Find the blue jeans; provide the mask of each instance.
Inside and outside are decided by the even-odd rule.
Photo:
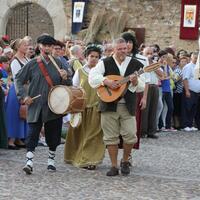
[[[171,93],[172,92],[163,92],[163,101],[165,101],[167,105],[167,109],[168,109],[165,121],[166,121],[166,127],[164,128],[169,129],[171,128],[171,123],[173,111],[174,110],[173,99]]]

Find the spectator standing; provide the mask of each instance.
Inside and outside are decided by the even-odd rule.
[[[184,94],[183,92],[184,97],[183,104],[184,102],[183,117],[183,126],[184,130],[189,132],[199,130],[193,126],[193,123],[195,115],[197,111],[197,105],[199,97],[200,89],[200,80],[196,79],[194,79],[195,73],[195,66],[197,61],[198,53],[199,52],[193,52],[191,56],[191,62],[186,65],[185,66],[183,69],[183,76]]]
[[[27,134],[27,129],[28,129],[26,121],[21,119],[19,115],[20,102],[17,98],[15,88],[15,83],[13,83],[10,87],[6,103],[6,118],[8,134],[8,147],[9,149],[18,150],[20,146],[21,147],[25,147],[25,143],[21,140],[26,138]],[[16,52],[13,59],[11,63],[11,69],[13,80],[15,80],[16,75],[19,71],[28,61],[28,60],[25,56],[28,47],[27,42],[26,40],[20,39],[16,39],[11,45],[11,46]]]

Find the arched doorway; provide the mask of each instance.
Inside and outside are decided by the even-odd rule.
[[[65,35],[70,33],[69,27],[71,26],[67,16],[66,13],[72,12],[70,10],[70,6],[66,7],[63,0],[0,0],[1,1],[0,12],[0,36],[6,34],[6,29],[8,22],[9,17],[12,16],[13,8],[17,8],[17,6],[24,5],[28,3],[30,3],[38,5],[45,9],[45,13],[48,12],[49,16],[50,16],[53,23],[54,31],[54,38],[62,40],[65,36]],[[44,18],[39,19],[44,21]],[[39,29],[42,27],[36,27]],[[38,10],[37,13],[38,15]]]
[[[53,36],[54,36],[54,26],[51,18],[49,14],[46,9],[45,9],[39,5],[38,4],[29,2],[30,3],[24,3],[19,4],[11,9],[10,15],[6,26],[6,34],[8,34],[9,35],[11,39],[22,38],[27,35],[31,36],[32,37],[34,41],[39,35],[43,33],[47,33]]]

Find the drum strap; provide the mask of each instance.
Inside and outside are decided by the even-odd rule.
[[[53,82],[49,75],[47,70],[44,65],[44,64],[39,56],[37,59],[37,62],[41,71],[47,82],[50,87],[53,87]]]

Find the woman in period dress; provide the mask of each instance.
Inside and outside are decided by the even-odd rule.
[[[86,168],[84,169],[94,170],[96,167],[96,165],[102,162],[104,156],[105,148],[103,141],[103,133],[101,129],[100,120],[100,115],[98,111],[98,102],[99,100],[97,94],[96,89],[91,88],[88,82],[88,76],[90,69],[96,65],[100,57],[101,53],[101,49],[95,45],[89,45],[85,51],[85,55],[87,60],[87,64],[83,66],[83,68],[78,69],[75,73],[73,80],[73,85],[78,87],[82,87],[86,93],[86,107],[82,114],[82,121],[80,126],[75,128],[70,127],[66,137],[66,140],[64,154],[64,160],[69,163],[77,167]]]
[[[8,147],[9,149],[18,150],[20,146],[21,147],[25,147],[25,145],[22,139],[25,139],[27,134],[27,124],[25,120],[20,119],[19,113],[20,103],[18,100],[16,95],[14,83],[10,86],[6,103],[6,118],[8,137]],[[25,56],[28,46],[27,41],[23,39],[16,39],[11,45],[11,46],[16,53],[14,56],[10,66],[12,74],[13,80],[15,80],[15,77],[18,72],[28,61],[28,60]]]

